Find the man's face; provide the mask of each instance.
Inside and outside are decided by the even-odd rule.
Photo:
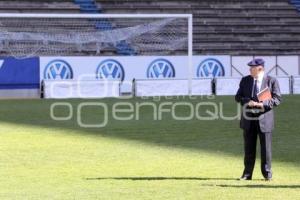
[[[257,78],[260,72],[262,72],[264,70],[263,66],[257,66],[255,67],[250,67],[250,73],[253,78]]]

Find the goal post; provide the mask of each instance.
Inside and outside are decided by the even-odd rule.
[[[187,79],[189,80],[189,94],[191,94],[192,81],[193,77],[193,18],[192,14],[32,14],[0,13],[0,56],[10,56],[19,59],[34,57],[41,57],[46,56],[50,57],[73,56],[115,56],[119,55],[134,56],[155,56],[159,57],[170,56],[186,56]]]

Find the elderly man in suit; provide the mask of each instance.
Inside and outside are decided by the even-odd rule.
[[[264,178],[268,181],[272,179],[271,160],[272,154],[271,150],[272,134],[274,127],[274,115],[273,108],[281,103],[281,96],[279,84],[276,78],[267,75],[264,70],[264,59],[255,59],[248,63],[250,69],[250,75],[243,77],[240,83],[239,88],[235,97],[235,100],[242,105],[243,111],[240,122],[240,126],[244,132],[244,170],[240,180],[251,180],[255,163],[257,136],[260,140],[261,156],[261,171]],[[272,98],[260,102],[257,95],[260,91],[266,88],[268,87],[271,93]]]

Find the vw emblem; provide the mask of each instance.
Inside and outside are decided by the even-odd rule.
[[[73,72],[71,67],[66,61],[62,60],[54,60],[50,62],[49,62],[46,67],[44,71],[44,79],[57,80],[73,79]]]
[[[198,65],[197,73],[197,77],[218,77],[225,76],[225,71],[223,66],[221,62],[216,59],[210,58],[208,58],[201,62],[199,66]]]
[[[150,78],[171,78],[175,77],[175,71],[174,67],[171,62],[165,59],[155,59],[149,66],[147,72],[147,77]]]
[[[112,59],[107,59],[100,63],[98,67],[96,72],[97,76],[97,79],[107,79],[118,80],[123,81],[125,76],[124,70],[122,65],[117,61]]]

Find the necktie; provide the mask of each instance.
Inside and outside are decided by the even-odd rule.
[[[254,80],[253,94],[252,96],[254,100],[254,101],[258,101],[257,92],[258,94],[258,89],[257,80]]]

